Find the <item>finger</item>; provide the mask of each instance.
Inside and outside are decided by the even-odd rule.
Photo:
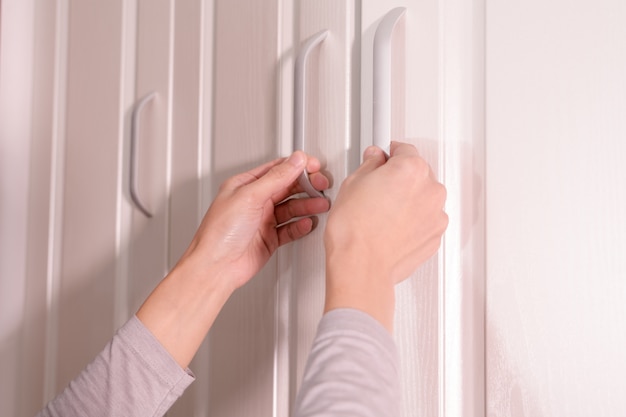
[[[290,199],[280,204],[275,207],[275,216],[277,224],[282,224],[288,222],[297,217],[307,217],[316,214],[320,214],[328,211],[330,207],[330,204],[328,200],[324,198],[303,198],[301,199]]]
[[[419,153],[417,149],[414,145],[402,142],[392,141],[390,148],[390,153],[391,157],[404,155],[415,156],[419,156]]]
[[[302,237],[308,234],[312,231],[313,227],[313,219],[309,218],[304,218],[284,225],[279,227],[277,231],[279,246],[289,243]]]
[[[265,201],[269,198],[275,204],[286,198],[293,185],[297,178],[304,169],[307,161],[307,155],[300,151],[296,151],[288,158],[282,162],[272,167],[262,176],[256,181],[248,184],[250,190],[258,201]]]
[[[324,191],[330,187],[330,181],[328,177],[327,176],[320,172],[317,172],[309,174],[309,178],[314,188],[320,191]]]
[[[380,148],[376,146],[370,146],[366,148],[363,154],[363,161],[361,165],[357,170],[356,173],[363,173],[370,172],[383,165],[386,161],[386,157],[384,151]]]
[[[319,160],[317,158],[307,155],[307,159],[306,170],[311,174],[318,172],[321,168],[321,164]]]
[[[243,173],[234,176],[225,181],[222,185],[222,189],[236,189],[253,182],[257,180],[267,173],[271,169],[275,166],[280,164],[284,162],[287,158],[278,158],[272,161],[266,163]]]
[[[309,173],[309,180],[315,189],[322,191],[328,189],[330,185],[330,181],[323,173],[319,172]],[[290,189],[288,194],[284,198],[297,194],[306,192],[297,180]]]
[[[246,172],[246,174],[251,175],[257,179],[261,178],[264,175],[273,167],[287,160],[287,157],[282,157],[266,163],[260,166]],[[319,171],[321,167],[321,163],[317,158],[307,155],[306,156],[307,158],[306,163],[306,167],[307,171],[311,174],[315,173]]]

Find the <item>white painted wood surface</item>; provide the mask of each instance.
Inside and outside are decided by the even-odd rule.
[[[591,3],[562,1],[489,2],[487,18],[487,327],[486,349],[487,367],[487,415],[496,417],[549,416],[619,416],[626,410],[623,379],[626,372],[626,227],[626,103],[626,2],[604,0]]]

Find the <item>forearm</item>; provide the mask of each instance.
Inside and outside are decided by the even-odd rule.
[[[187,368],[222,307],[235,289],[228,287],[229,280],[224,275],[226,270],[218,265],[205,264],[204,260],[197,260],[191,256],[182,260],[155,289],[137,312],[137,316],[182,368]]]
[[[321,322],[308,359],[301,387],[296,400],[294,417],[335,416],[356,415],[366,417],[399,416],[400,402],[399,361],[396,347],[392,337],[382,325],[367,314],[351,309],[336,309],[324,316]]]
[[[39,413],[36,417],[77,417],[81,416],[102,417],[117,415],[143,417],[157,417],[163,415],[171,405],[175,402],[194,379],[192,374],[179,366],[154,337],[137,318],[133,317],[124,325],[96,358],[70,383],[68,387]]]

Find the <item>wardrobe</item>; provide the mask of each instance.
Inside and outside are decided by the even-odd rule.
[[[57,393],[96,355],[180,257],[221,183],[229,177],[299,148],[319,158],[333,182],[326,195],[333,200],[343,179],[359,166],[362,150],[381,136],[413,143],[448,189],[447,212],[451,220],[439,252],[397,288],[395,336],[401,357],[403,417],[617,415],[626,407],[619,380],[626,371],[626,192],[625,143],[626,3],[616,0],[594,2],[454,0],[67,0],[15,2],[2,0],[2,43],[6,42],[6,19],[24,4],[31,37],[19,38],[29,52],[29,104],[23,106],[31,127],[24,141],[3,139],[3,146],[20,147],[27,177],[22,179],[21,247],[2,252],[3,260],[17,259],[14,280],[2,275],[3,324],[2,359],[8,370],[1,377],[0,415],[30,416]],[[190,367],[198,378],[167,416],[289,416],[323,307],[325,215],[310,236],[280,249],[259,274],[229,300]],[[0,49],[0,66],[6,64],[7,49]]]

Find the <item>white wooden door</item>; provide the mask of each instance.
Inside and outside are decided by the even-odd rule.
[[[587,1],[530,1],[518,2],[490,1],[487,8],[487,295],[486,325],[487,415],[502,417],[541,416],[617,416],[625,414],[626,334],[626,110],[626,2],[615,0]]]

